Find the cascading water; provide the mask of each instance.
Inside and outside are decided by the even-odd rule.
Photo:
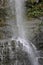
[[[24,19],[23,18],[24,8],[23,4],[24,6],[24,0],[15,0],[15,5],[16,13],[16,17],[18,29],[19,34],[18,38],[18,42],[19,40],[21,44],[22,42],[24,51],[28,53],[29,55],[30,53],[30,58],[29,58],[31,62],[31,65],[40,65],[38,63],[38,59],[36,59],[36,53],[35,55],[36,50],[34,48],[36,47],[32,47],[31,43],[25,41],[28,41],[26,40],[25,39],[25,32],[24,32],[22,24],[23,24]]]
[[[18,33],[19,31],[18,35],[19,37],[24,38],[24,32],[22,24],[24,19],[23,20],[24,8],[23,10],[24,6],[23,8],[24,4],[24,0],[20,0],[18,1],[16,0],[15,3],[16,14],[16,18],[18,29]],[[22,35],[21,36],[21,34],[22,34]]]
[[[0,51],[2,52],[0,53],[1,55],[0,54],[1,58],[0,58],[0,61],[1,61],[0,65],[39,65],[38,60],[36,56],[37,56],[37,51],[35,47],[32,43],[30,43],[29,41],[27,42],[27,39],[26,38],[24,29],[22,25],[23,24],[24,18],[23,18],[23,14],[24,14],[24,0],[15,0],[16,20],[17,21],[17,26],[18,26],[18,36],[17,39],[15,39],[15,34],[13,34],[12,38],[9,39],[9,38],[3,40],[0,40],[0,45],[1,47],[0,47]],[[10,24],[13,27],[14,25],[12,24],[12,22],[11,22],[10,23],[8,22],[8,24]],[[14,2],[14,0],[10,0],[9,2],[13,3]],[[11,5],[12,6],[11,9],[14,9],[12,7],[14,7],[13,5]],[[16,33],[13,31],[13,33]],[[14,11],[12,11],[14,13]],[[14,28],[12,28],[14,30]],[[13,22],[15,22],[13,21]],[[10,3],[9,3],[10,4]],[[2,54],[1,53],[2,53]]]

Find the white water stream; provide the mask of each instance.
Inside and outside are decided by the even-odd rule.
[[[34,48],[36,47],[32,46],[34,45],[26,41],[28,40],[25,40],[25,33],[23,29],[23,26],[22,25],[24,21],[23,17],[24,9],[24,0],[15,0],[15,4],[16,14],[16,18],[18,29],[19,35],[17,40],[21,42],[20,43],[24,44],[23,45],[23,50],[27,52],[29,55],[30,53],[30,58],[29,58],[31,62],[31,65],[40,65],[38,63],[38,59],[36,59],[36,54],[35,54],[37,50]]]

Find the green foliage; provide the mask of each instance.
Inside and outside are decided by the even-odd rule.
[[[41,2],[37,4],[38,3],[32,4],[28,3],[28,0],[26,3],[26,15],[29,17],[38,17],[43,16],[43,2]]]
[[[27,0],[28,2],[33,4],[35,1],[36,0]]]

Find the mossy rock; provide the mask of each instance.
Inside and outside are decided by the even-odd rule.
[[[2,27],[6,26],[5,20],[2,18],[0,18],[0,27]]]
[[[3,37],[3,32],[0,32],[0,39],[4,38]]]
[[[8,0],[0,0],[0,7],[6,6],[8,2]]]

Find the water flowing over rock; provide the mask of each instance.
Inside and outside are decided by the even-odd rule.
[[[0,65],[39,65],[38,58],[39,57],[38,54],[40,54],[37,52],[37,49],[31,41],[29,41],[29,36],[28,35],[26,35],[28,31],[27,30],[29,30],[26,28],[26,31],[25,31],[25,25],[23,25],[24,23],[23,22],[25,22],[26,23],[26,19],[24,18],[24,10],[26,9],[24,8],[24,2],[25,2],[25,0],[8,0],[8,4],[10,5],[8,7],[10,7],[10,9],[11,11],[10,11],[11,13],[9,14],[10,16],[6,16],[6,20],[5,21],[6,21],[5,24],[3,25],[3,27],[0,27],[0,31],[2,31],[3,32],[3,35],[2,38],[0,39]],[[3,7],[1,3],[0,6],[2,6],[3,9]],[[5,24],[8,24],[4,27]],[[16,16],[15,19],[13,17]],[[31,35],[30,32],[29,33]],[[29,26],[27,25],[27,26]],[[3,1],[3,0],[2,0]],[[15,14],[14,14],[15,13]],[[11,14],[11,15],[10,15]],[[16,20],[15,19],[16,19]],[[27,32],[26,32],[27,31]],[[1,32],[0,32],[1,33]]]
[[[29,55],[30,53],[30,60],[32,65],[39,65],[38,62],[37,58],[36,60],[36,56],[34,52],[34,50],[36,53],[36,49],[35,51],[34,48],[32,48],[31,43],[27,42],[29,43],[26,42],[27,40],[25,38],[25,34],[22,24],[24,20],[23,17],[23,12],[24,8],[23,3],[24,5],[24,0],[17,0],[19,1],[15,0],[15,7],[16,13],[16,17],[18,28],[18,34],[19,32],[18,40],[21,41],[22,44],[23,42],[24,48],[25,46],[24,51],[26,51]],[[26,41],[24,41],[25,39]],[[24,44],[26,43],[26,45]],[[22,34],[22,35],[21,36],[21,34]],[[29,50],[30,50],[30,51],[29,52]],[[31,54],[32,54],[32,55],[31,56]]]

